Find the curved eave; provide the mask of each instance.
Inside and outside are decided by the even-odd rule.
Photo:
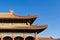
[[[25,23],[28,22],[31,24],[32,24],[37,17],[37,15],[32,15],[34,16],[29,15],[25,16],[19,16],[13,13],[15,12],[12,10],[8,11],[10,12],[0,12],[0,20],[8,20],[7,21],[8,23],[9,20],[12,21],[13,24],[13,19],[15,21],[16,19],[17,24],[19,22],[18,19],[19,21],[20,19],[20,23],[22,19]],[[25,20],[27,21],[24,21]],[[5,21],[3,21],[3,22],[4,22]],[[18,22],[17,22],[17,21],[18,21]]]
[[[7,32],[5,31],[16,32],[37,32],[38,33],[42,31],[47,28],[47,25],[39,26],[35,25],[37,26],[33,26],[23,27],[16,27],[4,28],[0,28],[0,33],[2,31]]]
[[[19,16],[13,13],[15,12],[12,10],[8,11],[10,12],[0,12],[0,19],[3,18],[9,18],[13,19],[11,18],[16,19],[26,19],[37,18],[37,15],[32,15],[34,16],[29,15],[25,16]]]
[[[1,15],[0,18],[1,19],[10,19],[8,18],[13,19],[28,19],[37,18],[37,15],[33,15],[33,16],[30,15],[24,16],[12,15],[2,15],[0,14]]]
[[[10,16],[12,17],[0,17],[0,20],[3,20],[0,22],[5,22],[6,19],[8,24],[9,21],[13,23],[15,20],[16,23],[25,22],[25,23],[29,22],[31,25],[37,17],[38,16],[20,16],[14,17]]]

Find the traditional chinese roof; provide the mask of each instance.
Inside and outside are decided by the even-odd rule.
[[[0,32],[36,32],[38,33],[42,31],[47,28],[47,25],[31,25],[34,21],[38,17],[35,15],[33,16],[28,15],[28,16],[18,16],[14,14],[13,11],[10,11],[10,12],[0,12],[0,23],[1,25],[0,25]],[[26,23],[24,25],[20,26],[15,25],[13,23],[17,24],[16,23]],[[11,24],[8,24],[8,23],[11,23]],[[5,23],[7,23],[7,25]],[[27,23],[29,23],[27,24]],[[3,23],[4,23],[4,24]],[[20,24],[19,25],[20,25]],[[29,25],[28,25],[29,24]]]
[[[2,26],[4,27],[0,26],[0,29],[42,29],[47,27],[47,25],[43,25],[39,26],[41,25],[37,25],[25,26],[14,26],[10,25],[12,26]]]
[[[22,16],[15,15],[13,11],[12,10],[8,12],[0,12],[0,19],[3,18],[9,18],[14,19],[12,18],[17,19],[26,19],[37,18],[37,15],[31,16],[32,15]]]
[[[21,16],[15,15],[13,11],[12,10],[8,12],[0,12],[0,22],[3,22],[1,23],[5,22],[9,23],[7,22],[13,22],[11,23],[15,22],[17,23],[20,22],[26,22],[24,23],[29,22],[31,25],[37,17],[37,15],[32,15],[34,16],[29,15],[25,16]]]
[[[17,31],[22,32],[20,31],[25,32],[37,32],[38,33],[42,31],[47,28],[47,25],[33,25],[35,26],[32,25],[30,26],[26,26],[22,27],[21,25],[21,27],[19,26],[15,27],[17,26],[12,27],[8,26],[9,27],[0,27],[0,31],[5,30],[3,31],[7,30],[5,31],[11,31],[11,32],[15,30],[15,31],[19,32]]]

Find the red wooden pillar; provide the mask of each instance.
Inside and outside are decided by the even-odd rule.
[[[12,36],[12,40],[14,40],[14,36]]]
[[[35,40],[37,40],[37,35],[36,37],[37,33],[36,31],[35,36]]]
[[[0,39],[1,40],[1,36]]]
[[[24,40],[25,40],[25,34],[24,36]]]
[[[24,40],[25,40],[25,34],[23,34],[24,36]]]
[[[1,35],[1,40],[3,40],[3,37]]]
[[[25,40],[25,36],[24,39]]]
[[[34,39],[37,40],[37,37]]]

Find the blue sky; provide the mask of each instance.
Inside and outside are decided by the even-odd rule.
[[[17,15],[28,15],[28,14],[32,15],[36,15],[37,13],[38,17],[33,24],[37,24],[41,25],[48,24],[48,28],[42,32],[37,35],[38,36],[49,36],[57,38],[60,38],[60,0],[0,0],[0,12],[8,12],[10,10],[14,10],[14,13]]]

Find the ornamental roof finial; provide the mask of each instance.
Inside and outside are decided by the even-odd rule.
[[[8,12],[12,15],[15,13],[13,12],[15,11],[11,10]]]

